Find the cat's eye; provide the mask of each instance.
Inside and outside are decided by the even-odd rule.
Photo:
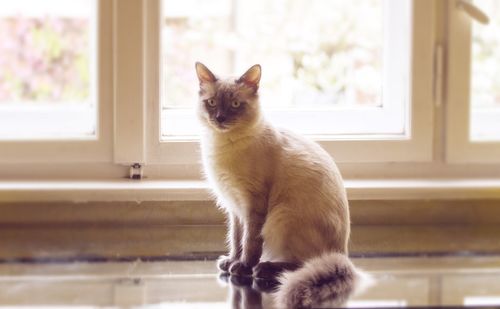
[[[235,100],[235,101],[232,102],[231,105],[233,108],[239,108],[241,104],[240,102]]]
[[[210,99],[206,101],[208,105],[208,106],[213,107],[217,106],[216,105],[216,103],[214,99]]]

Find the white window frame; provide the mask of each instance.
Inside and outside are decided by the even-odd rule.
[[[412,37],[410,57],[411,61],[411,78],[410,85],[411,117],[407,136],[381,136],[375,138],[364,136],[326,137],[316,135],[315,139],[339,162],[427,162],[432,160],[433,126],[433,79],[434,27],[433,17],[435,9],[433,1],[418,1],[412,0]],[[172,165],[195,164],[199,161],[198,140],[186,138],[170,139],[161,143],[160,112],[160,101],[159,86],[161,82],[158,68],[160,59],[159,49],[161,13],[160,0],[149,0],[146,5],[146,9],[148,36],[146,40],[146,76],[148,111],[147,147],[146,161],[150,164]]]
[[[108,120],[113,119],[112,93],[112,1],[98,1],[96,10],[97,18],[97,58],[96,65],[97,69],[96,76],[96,98],[98,102],[96,137],[91,139],[36,140],[21,140],[17,141],[9,140],[0,141],[0,164],[33,163],[57,163],[80,162],[111,162],[113,152],[113,122]]]
[[[114,7],[114,88],[114,153],[113,162],[124,165],[130,165],[136,163],[145,163],[145,103],[146,97],[145,70],[146,48],[144,43],[146,34],[145,25],[145,6],[148,0],[114,0]]]
[[[449,0],[447,9],[448,15],[448,41],[447,88],[446,92],[447,102],[447,119],[446,130],[447,134],[446,147],[446,160],[450,163],[496,163],[500,162],[500,142],[496,141],[470,141],[470,118],[471,110],[470,105],[471,91],[472,41],[472,19],[459,6],[459,0]]]

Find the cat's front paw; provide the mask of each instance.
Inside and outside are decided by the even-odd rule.
[[[237,260],[225,255],[223,255],[219,257],[217,261],[217,267],[223,272],[229,272],[229,271],[231,264],[232,264],[237,261]]]
[[[252,267],[245,264],[240,261],[234,261],[236,262],[232,263],[229,269],[229,273],[233,276],[252,276]]]

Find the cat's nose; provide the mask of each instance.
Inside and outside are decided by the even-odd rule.
[[[218,123],[222,123],[226,120],[226,116],[222,115],[218,115],[217,114],[216,119]]]

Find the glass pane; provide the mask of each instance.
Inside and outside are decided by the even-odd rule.
[[[494,0],[477,0],[474,2],[490,16],[490,24],[484,25],[473,22],[472,64],[472,81],[471,104],[471,125],[470,136],[471,140],[482,141],[500,140],[500,34],[500,1]]]
[[[188,0],[184,1],[164,0],[162,23],[162,76],[163,80],[162,99],[162,110],[193,108],[197,101],[197,82],[194,67],[194,61],[202,61],[217,74],[240,75],[253,64],[260,63],[263,67],[260,95],[265,110],[293,110],[370,109],[382,107],[383,61],[383,33],[384,29],[383,10],[384,1],[374,0],[333,1],[329,0],[286,0],[277,1],[257,0],[253,1],[231,0]]]
[[[50,0],[46,1],[34,0],[18,0],[14,1],[4,1],[0,7],[0,68],[0,139],[48,139],[71,138],[93,138],[96,134],[95,68],[95,0]]]

